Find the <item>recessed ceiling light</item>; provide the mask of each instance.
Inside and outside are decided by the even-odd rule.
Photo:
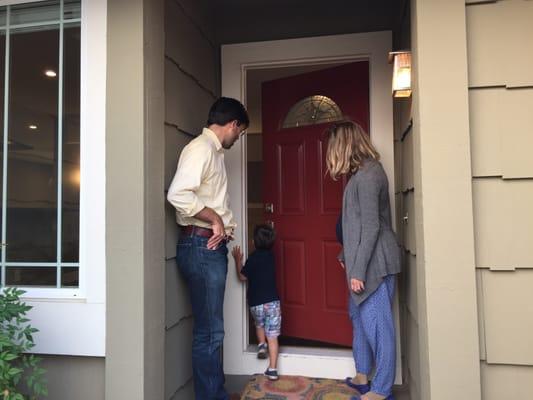
[[[57,75],[57,73],[55,71],[51,70],[46,70],[45,73],[46,76],[49,77],[56,77]]]
[[[37,125],[31,124],[27,127],[32,130],[36,130],[38,128]]]

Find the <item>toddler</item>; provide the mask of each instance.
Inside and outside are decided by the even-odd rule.
[[[267,349],[270,363],[264,374],[271,380],[278,380],[277,361],[279,349],[278,341],[281,325],[281,317],[280,300],[277,292],[275,276],[275,265],[274,256],[271,250],[275,239],[275,231],[268,225],[257,225],[254,230],[254,240],[255,251],[251,253],[243,267],[243,255],[239,246],[235,246],[232,251],[236,266],[238,278],[242,281],[248,281],[247,298],[251,313],[255,322],[257,336],[259,343],[257,357],[261,359],[267,358]]]

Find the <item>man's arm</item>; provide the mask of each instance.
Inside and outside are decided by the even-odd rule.
[[[204,209],[205,205],[198,197],[196,193],[201,184],[209,163],[210,155],[203,146],[192,143],[184,148],[180,156],[175,175],[168,190],[167,199],[175,208],[181,214],[187,217],[193,217]]]
[[[207,246],[208,249],[216,249],[225,236],[224,226],[221,218],[213,209],[206,207],[204,203],[199,199],[196,193],[201,184],[208,167],[210,160],[211,153],[201,145],[191,144],[184,149],[181,153],[176,172],[168,191],[167,199],[175,208],[181,214],[188,217],[193,217],[211,224],[214,234],[208,241]]]

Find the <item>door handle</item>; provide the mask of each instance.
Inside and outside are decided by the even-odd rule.
[[[266,203],[264,207],[264,209],[265,213],[269,213],[270,214],[274,213],[274,207],[273,203]]]

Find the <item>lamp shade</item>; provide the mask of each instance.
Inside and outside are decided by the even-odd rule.
[[[408,51],[389,52],[389,62],[393,62],[393,74],[392,89],[394,97],[409,97],[411,94],[411,53]]]

